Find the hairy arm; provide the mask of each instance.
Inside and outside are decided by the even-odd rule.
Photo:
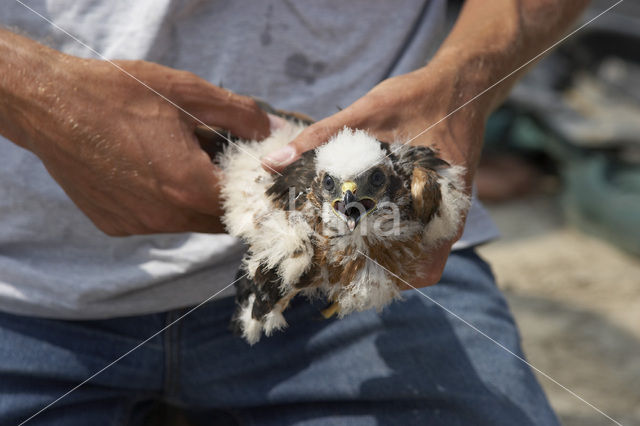
[[[218,182],[212,162],[200,146],[194,132],[198,122],[127,74],[124,70],[199,119],[211,125],[225,128],[242,137],[259,138],[269,134],[269,118],[251,99],[237,95],[210,84],[193,74],[142,61],[114,61],[121,69],[105,61],[78,58],[61,53],[14,33],[0,29],[0,134],[39,157],[49,172],[79,208],[103,231],[110,235],[124,235],[181,231],[221,232]]]
[[[435,146],[444,159],[467,169],[466,180],[469,191],[481,151],[485,122],[489,114],[504,98],[523,71],[501,81],[505,77],[550,46],[562,36],[587,5],[588,0],[467,0],[454,27],[432,60],[424,67],[413,72],[383,81],[361,98],[345,109],[311,126],[289,145],[263,159],[264,164],[279,170],[297,159],[304,152],[320,145],[344,126],[365,129],[384,141],[413,139],[412,144]],[[434,284],[439,280],[451,247],[457,238],[425,256],[425,278],[415,284],[419,286]],[[484,91],[495,84],[491,90]]]
[[[528,67],[515,71],[547,49],[563,35],[588,4],[589,0],[497,0],[488,2],[481,0],[467,0],[454,27],[435,57],[431,67],[426,67],[417,72],[431,79],[431,68],[437,68],[438,72],[450,75],[448,90],[451,94],[439,112],[444,117],[477,96],[471,103],[454,114],[460,114],[456,121],[466,120],[473,122],[479,119],[484,123],[489,114],[503,101],[512,87]],[[471,169],[472,176],[480,156],[482,140],[475,138],[455,138],[450,159]]]

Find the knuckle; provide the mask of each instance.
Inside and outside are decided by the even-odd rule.
[[[128,61],[134,69],[140,69],[140,68],[148,66],[148,62],[141,59],[135,59]]]
[[[193,82],[200,81],[200,77],[199,77],[194,73],[190,71],[182,70],[178,72],[181,79],[189,82]]]
[[[258,103],[255,99],[248,97],[243,97],[244,99],[243,101],[247,108],[248,109],[254,112],[258,113],[262,113],[262,109],[260,107]]]
[[[239,112],[243,113],[247,115],[256,116],[265,115],[266,120],[266,115],[260,107],[258,102],[253,98],[246,96],[239,95],[232,92],[227,92],[228,102],[229,102],[237,107]]]
[[[189,71],[179,70],[181,71],[171,71],[168,76],[167,82],[168,81],[173,92],[178,95],[189,95],[195,93],[201,93],[202,91],[201,84],[202,86],[202,80],[195,74]]]

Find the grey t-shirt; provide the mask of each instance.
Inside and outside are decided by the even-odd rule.
[[[356,100],[382,79],[421,67],[433,53],[443,34],[445,0],[353,1],[348,2],[333,0],[284,1],[126,0],[103,1],[99,0],[32,0],[28,5],[108,58],[147,60],[194,72],[211,82],[241,93],[259,97],[280,108],[304,112],[319,119]],[[104,235],[81,213],[49,175],[37,157],[0,137],[0,310],[21,314],[62,318],[100,318],[156,312],[199,303],[233,281],[243,249],[231,236],[189,233],[115,238]],[[3,3],[0,24],[64,52],[84,57],[97,56],[15,1]],[[496,229],[477,201],[471,210],[465,234],[456,247],[471,246],[495,237]]]

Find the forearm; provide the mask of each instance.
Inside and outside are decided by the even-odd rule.
[[[54,63],[64,55],[56,51],[31,40],[0,28],[0,134],[25,148],[30,149],[30,141],[33,136],[29,130],[37,129],[36,123],[37,117],[44,119],[51,109],[55,107],[56,97],[54,81],[55,68]]]
[[[0,134],[37,155],[49,173],[65,191],[70,198],[101,230],[110,235],[126,235],[165,232],[220,232],[219,181],[214,164],[202,149],[194,132],[197,121],[194,116],[213,126],[228,129],[240,137],[249,139],[265,137],[269,132],[269,119],[253,100],[212,85],[194,74],[143,61],[106,61],[79,58],[59,52],[20,36],[0,30]]]
[[[431,84],[427,82],[435,77],[446,87],[436,101],[425,96],[426,102],[431,103],[436,117],[447,118],[442,123],[429,130],[428,136],[415,142],[429,144],[439,140],[450,140],[446,147],[440,147],[454,163],[464,165],[468,170],[468,183],[472,180],[482,150],[482,134],[485,120],[488,116],[504,99],[517,80],[527,69],[523,65],[538,55],[557,41],[584,9],[589,0],[490,0],[467,0],[453,29],[431,62],[425,67],[416,71],[414,78],[422,79],[427,94],[434,92]],[[424,123],[426,127],[435,123]]]
[[[434,59],[443,69],[447,69],[460,80],[458,96],[462,104],[498,82],[549,47],[560,38],[588,4],[588,0],[467,0],[454,27]],[[506,96],[518,78],[526,69],[522,69],[503,81],[473,102],[478,104],[476,110],[488,115]]]

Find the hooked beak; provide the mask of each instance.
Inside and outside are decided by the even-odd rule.
[[[372,198],[365,198],[359,199],[356,197],[357,185],[353,182],[349,181],[343,183],[342,188],[341,186],[343,198],[334,200],[332,207],[337,216],[346,222],[350,232],[354,230],[361,218],[365,216],[375,207],[376,203]]]

